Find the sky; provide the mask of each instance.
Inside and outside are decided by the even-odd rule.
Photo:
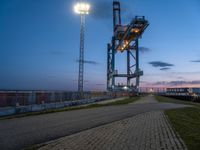
[[[39,90],[64,90],[73,91],[77,90],[78,69],[79,47],[80,25],[80,16],[74,13],[73,7],[77,0],[0,0],[0,89]],[[200,21],[199,17],[200,11],[200,0],[143,0],[121,0],[122,16],[122,24],[128,24],[135,15],[144,16],[148,20],[150,24],[139,41],[140,47],[140,69],[144,70],[144,74],[141,78],[141,86],[146,87],[150,87],[189,86],[196,87],[200,86]],[[87,0],[91,5],[91,10],[90,14],[86,16],[85,49],[84,82],[84,90],[106,90],[107,52],[107,43],[111,42],[112,32],[112,0]],[[125,57],[125,53],[118,53],[116,62],[119,73],[126,70],[125,66],[126,62]]]

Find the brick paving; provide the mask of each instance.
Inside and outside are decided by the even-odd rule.
[[[41,150],[50,150],[48,149],[57,150],[61,150],[59,149],[68,150],[185,150],[187,149],[184,143],[177,134],[175,134],[166,117],[162,111],[153,111],[133,116],[135,117],[128,118],[118,121],[101,126],[87,130],[49,142],[44,145],[45,146],[38,148]],[[152,100],[149,102],[155,102],[152,96]],[[142,99],[143,102],[146,103],[146,100]]]
[[[141,99],[133,103],[130,104],[140,104],[153,103],[158,103],[157,99],[156,101],[153,95],[149,95],[151,96],[148,96],[140,98]]]

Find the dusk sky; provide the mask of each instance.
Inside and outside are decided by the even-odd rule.
[[[77,0],[0,0],[0,89],[57,90],[67,90],[72,91],[77,90],[78,68],[77,60],[79,56],[80,16],[74,13],[73,6]],[[145,16],[151,25],[146,30],[139,42],[140,46],[140,67],[144,72],[144,76],[141,77],[141,86],[200,86],[200,0],[121,0],[122,14],[122,20],[123,24],[128,24],[135,15]],[[91,4],[91,12],[86,18],[85,47],[85,59],[84,86],[85,90],[106,90],[107,43],[110,42],[112,35],[112,0],[88,0]],[[120,72],[125,71],[125,56],[122,52],[117,55],[117,66]]]

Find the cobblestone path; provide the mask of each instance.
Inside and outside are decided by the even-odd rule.
[[[72,150],[183,150],[187,149],[185,145],[181,139],[175,134],[170,125],[166,117],[162,111],[152,111],[154,112],[149,112],[142,114],[137,115],[133,117],[118,121],[91,129],[75,134],[61,138],[57,140],[46,143],[47,145],[40,148],[40,150],[50,150],[48,149],[57,150],[61,149]]]

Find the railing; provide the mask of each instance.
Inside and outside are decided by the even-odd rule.
[[[79,100],[78,97],[78,93],[76,92],[58,91],[0,91],[0,107],[15,106],[24,106],[36,104],[52,103],[59,102],[70,101],[74,101]],[[105,96],[112,96],[108,94],[110,93],[104,92],[84,92],[84,99],[88,99]]]

